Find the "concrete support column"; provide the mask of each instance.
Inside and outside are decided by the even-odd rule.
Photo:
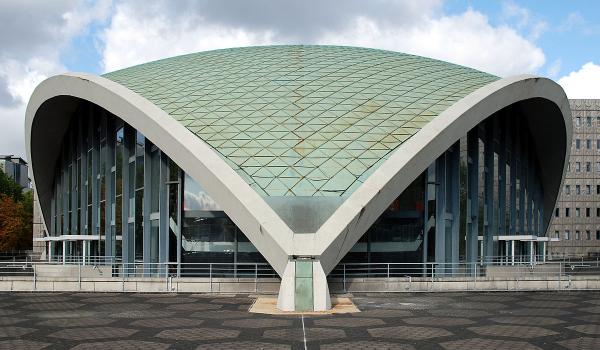
[[[484,189],[484,235],[483,239],[484,249],[482,254],[487,262],[494,254],[493,230],[494,226],[494,154],[494,132],[492,120],[488,119],[485,124],[484,158],[484,170],[485,174]]]
[[[331,309],[331,301],[326,276],[320,262],[309,257],[289,260],[282,276],[278,298],[277,307],[283,311],[323,311]]]
[[[473,270],[471,273],[475,273],[473,264],[477,262],[477,255],[479,228],[479,128],[476,127],[467,134],[467,250],[466,248],[467,261]]]
[[[435,261],[438,265],[436,269],[436,273],[444,275],[445,267],[444,265],[446,261],[445,255],[446,237],[446,182],[446,153],[443,153],[436,161],[435,171],[436,175],[436,204],[435,227]]]
[[[447,153],[447,170],[448,174],[447,183],[447,188],[449,185],[449,195],[448,202],[449,213],[451,217],[451,229],[449,233],[450,237],[447,237],[446,258],[446,262],[451,264],[451,270],[453,275],[456,273],[459,261],[459,245],[460,223],[460,143],[456,142]]]

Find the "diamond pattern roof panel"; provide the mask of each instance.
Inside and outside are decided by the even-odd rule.
[[[148,63],[105,74],[106,78],[121,84],[151,101],[207,143],[253,188],[262,196],[347,196],[359,186],[391,153],[452,104],[477,89],[499,79],[492,75],[442,61],[395,52],[352,47],[322,46],[267,46],[226,49],[185,55]]]

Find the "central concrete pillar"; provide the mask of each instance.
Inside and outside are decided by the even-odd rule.
[[[281,282],[278,298],[277,307],[283,311],[323,311],[331,309],[331,303],[326,276],[320,262],[312,257],[298,257],[289,260],[284,271]]]

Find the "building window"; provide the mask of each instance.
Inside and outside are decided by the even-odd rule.
[[[586,230],[586,240],[591,240],[591,234],[590,230]]]
[[[565,193],[568,195],[572,194],[571,193],[570,189],[570,185],[565,185]],[[600,185],[598,185],[598,186],[600,190]]]
[[[596,162],[596,172],[599,172],[600,174],[600,162]]]
[[[587,195],[591,195],[591,185],[586,185],[586,193]]]
[[[597,230],[596,233],[596,240],[600,240],[600,230]]]
[[[576,162],[576,171],[578,174],[581,170],[581,164],[580,162]]]
[[[587,207],[589,208],[586,208],[586,217],[590,217],[591,215],[591,208]]]
[[[559,231],[555,231],[554,233],[554,237],[558,239],[560,238],[560,236]]]
[[[598,208],[596,208],[596,216],[599,217],[600,217],[600,207]]]
[[[569,161],[567,164],[567,172],[570,172],[571,170],[571,164]]]
[[[579,207],[576,207],[576,217],[581,217],[581,211]]]
[[[565,217],[570,217],[570,208],[566,207],[568,208],[565,208]]]
[[[581,119],[580,117],[576,117],[576,125],[577,127],[581,126]]]
[[[591,127],[591,123],[592,119],[589,115],[586,119],[586,125],[587,127]]]
[[[586,142],[586,149],[590,150],[591,148],[591,139],[587,139]]]
[[[576,139],[575,142],[575,147],[578,151],[581,147],[581,141],[580,139]]]
[[[555,217],[559,217],[559,208],[555,208]]]
[[[599,194],[600,194],[600,185],[597,185],[596,188],[596,193]]]
[[[591,162],[586,162],[586,172],[591,172]]]
[[[579,195],[581,194],[580,185],[576,185],[576,194]]]
[[[600,150],[600,139],[597,139],[597,149]]]
[[[565,240],[570,240],[570,232],[571,231],[567,230],[565,232]]]
[[[581,236],[580,238],[580,232],[581,231],[577,230],[575,232],[575,240],[580,240]]]

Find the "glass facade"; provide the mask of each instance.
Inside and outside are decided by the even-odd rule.
[[[50,249],[55,257],[100,259],[126,263],[135,268],[127,273],[140,273],[150,276],[163,272],[165,268],[184,276],[220,276],[241,275],[245,273],[236,263],[262,264],[267,262],[244,234],[202,187],[178,167],[176,163],[141,133],[117,117],[90,103],[82,102],[65,134],[54,180],[54,192],[51,202],[51,236],[69,236],[52,242]],[[423,272],[421,263],[433,263],[441,273],[452,273],[459,262],[471,263],[495,259],[500,256],[529,254],[530,244],[516,244],[514,253],[505,235],[543,235],[543,190],[538,179],[541,175],[528,124],[517,114],[504,109],[475,127],[443,153],[393,201],[340,262],[354,264],[400,263],[409,264],[396,274],[418,274]],[[212,264],[211,269],[201,264]]]
[[[186,174],[164,153],[141,133],[117,117],[90,103],[82,102],[71,122],[64,137],[61,154],[57,162],[51,206],[50,234],[55,237],[62,236],[61,240],[52,241],[50,249],[54,259],[79,260],[83,259],[87,262],[105,261],[122,262],[132,267],[126,273],[133,274],[143,271],[145,275],[154,275],[169,263],[177,263],[177,275],[203,275],[210,269],[201,267],[196,263],[213,263],[213,275],[245,272],[232,267],[230,263],[266,263],[263,257],[213,199],[190,177]]]
[[[383,271],[375,265],[368,268],[368,273],[376,276],[418,274],[429,273],[415,270],[409,263],[431,263],[440,273],[451,273],[463,263],[466,267],[473,263],[504,259],[512,255],[528,255],[532,245],[515,239],[515,252],[511,251],[512,235],[543,236],[545,232],[543,225],[543,189],[538,179],[541,174],[534,144],[527,123],[516,113],[511,114],[509,109],[498,112],[478,125],[441,155],[401,194],[375,222],[339,263],[344,264],[373,264],[400,263],[390,271]]]

